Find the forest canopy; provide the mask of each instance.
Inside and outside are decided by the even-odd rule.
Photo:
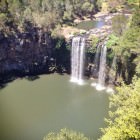
[[[59,24],[66,23],[71,21],[75,18],[77,17],[81,17],[84,15],[92,14],[96,12],[98,8],[97,3],[96,1],[92,0],[1,0],[0,3],[0,27],[1,31],[3,29],[11,23],[16,23],[16,26],[22,27],[26,23],[28,22],[36,26],[44,28],[49,31]]]

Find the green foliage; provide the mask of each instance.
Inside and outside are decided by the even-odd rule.
[[[105,0],[106,3],[107,1],[108,7],[108,11],[110,12],[114,12],[124,9],[126,9],[128,6],[131,10],[132,9],[140,7],[140,1],[138,0]]]
[[[113,34],[112,33],[109,37],[109,38],[106,45],[107,45],[108,48],[112,48],[116,46],[119,40],[119,38]]]
[[[139,78],[140,76],[140,62],[139,64],[140,60],[140,56],[139,55],[134,59],[134,63],[136,64],[136,68],[135,72],[136,70],[136,74]]]
[[[127,86],[123,84],[121,87],[117,88],[117,93],[111,96],[110,101],[110,107],[115,111],[109,111],[110,119],[106,119],[107,124],[108,122],[108,127],[103,129],[102,130],[102,131],[104,134],[101,138],[100,140],[139,140],[140,138],[140,79],[132,81],[134,83],[128,86]]]
[[[96,36],[92,36],[91,39],[92,46],[96,47],[99,41],[99,38]]]
[[[84,13],[89,13],[93,11],[94,7],[95,6],[90,3],[90,2],[87,2],[83,3],[83,4],[81,8]]]
[[[88,52],[93,53],[95,53],[96,49],[97,46],[99,42],[99,38],[97,36],[93,36],[93,35],[89,37],[90,41],[90,45],[91,45],[88,50]]]
[[[62,37],[56,38],[57,41],[55,47],[57,49],[63,48],[62,47],[65,42],[65,39]]]
[[[33,16],[34,22],[37,26],[45,28],[49,31],[50,31],[56,27],[57,23],[59,23],[59,15],[55,12],[57,11],[50,11],[52,12],[40,13],[33,13]]]
[[[134,53],[138,51],[136,50],[140,48],[138,47],[139,45],[139,41],[140,37],[139,36],[140,32],[140,28],[138,27],[135,28],[132,28],[128,29],[125,33],[121,38],[120,40],[120,44],[119,45],[121,46],[122,50],[122,52],[128,51],[132,53],[134,52]]]
[[[61,25],[60,24],[56,26],[55,29],[52,30],[51,35],[53,38],[58,38],[56,37],[60,36],[61,32]]]
[[[138,0],[126,0],[127,4],[129,5],[133,5],[133,8],[135,6],[136,7],[140,6],[140,1]]]
[[[98,8],[98,10],[101,10],[102,6],[102,4],[103,0],[97,0],[96,4]]]
[[[127,0],[128,3],[135,3],[139,2],[139,0]]]
[[[136,9],[134,12],[134,13],[132,18],[131,27],[135,26],[133,27],[137,26],[136,27],[140,26],[140,9]]]
[[[59,133],[53,133],[53,132],[48,134],[47,136],[42,139],[44,140],[90,140],[88,138],[83,135],[85,134],[75,132],[71,130],[65,129],[61,129]]]
[[[7,20],[7,15],[3,13],[0,13],[0,30],[2,30],[5,25],[5,24]]]
[[[139,58],[140,52],[140,28],[139,23],[140,25],[140,20],[139,16],[140,10],[136,10],[131,18],[127,19],[128,23],[126,25],[126,21],[121,23],[124,17],[121,15],[119,15],[119,17],[114,18],[113,27],[114,34],[110,35],[107,43],[107,47],[113,50],[113,54],[115,54],[121,63],[122,65],[121,72],[121,76],[122,76],[124,81],[128,83],[130,83],[134,74],[137,74],[137,76],[140,76],[140,56]]]
[[[130,65],[129,61],[128,61],[131,57],[131,62],[132,60],[135,65],[136,65],[136,69],[135,70],[138,75],[140,75],[140,56],[139,58],[140,52],[140,30],[138,14],[140,10],[137,10],[134,14],[132,18],[132,20],[130,26],[120,38],[119,44],[116,48],[116,53],[120,55],[122,60],[124,61],[122,62],[127,64],[125,65]],[[137,56],[133,58],[130,56],[134,55]],[[130,66],[128,70],[130,70],[131,67]]]
[[[33,21],[33,17],[32,13],[31,8],[27,7],[27,9],[26,7],[23,13],[23,20],[28,21]]]
[[[112,12],[117,12],[119,9],[121,5],[124,5],[122,4],[126,1],[124,0],[107,0],[108,6],[109,13],[110,12],[114,13]]]
[[[116,56],[116,50],[118,55],[119,51],[117,48],[119,40],[119,37],[115,36],[117,35],[112,34],[108,36],[108,39],[106,45],[108,49],[107,56],[107,62],[110,67],[111,67],[114,56],[115,54]]]
[[[122,14],[123,15],[118,15],[112,18],[112,28],[115,35],[120,36],[122,35],[125,30],[127,26],[126,25],[128,20],[126,16]]]
[[[22,4],[20,0],[8,0],[8,9],[12,15],[13,13],[14,16],[18,16],[18,15],[22,10]]]
[[[49,32],[52,32],[54,28],[55,29],[57,25],[64,23],[68,23],[69,24],[73,21],[75,17],[80,16],[80,18],[85,15],[91,14],[94,10],[94,5],[95,7],[96,2],[92,2],[89,0],[77,0],[73,1],[69,0],[24,0],[4,0],[0,1],[0,14],[4,14],[1,16],[0,22],[1,26],[8,26],[5,24],[5,20],[4,15],[8,16],[8,21],[10,16],[12,22],[9,24],[7,25],[9,25],[12,23],[17,26],[23,27],[22,24],[23,26],[25,22],[31,23],[31,24],[42,28]]]
[[[7,1],[5,0],[1,0],[0,3],[0,12],[5,13],[7,12],[8,8]]]
[[[114,56],[114,53],[110,48],[107,53],[107,65],[111,67],[112,65],[113,60]]]
[[[72,5],[70,0],[66,0],[65,3],[64,7],[65,7],[64,13],[63,16],[64,21],[67,21],[68,19],[68,21],[73,19],[73,14],[74,16],[73,9],[73,5]]]
[[[72,12],[71,11],[67,12],[65,11],[63,16],[63,20],[67,21],[71,21],[73,19],[72,16]]]

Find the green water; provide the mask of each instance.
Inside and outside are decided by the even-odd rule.
[[[76,27],[80,29],[89,30],[95,28],[101,28],[104,24],[105,26],[105,21],[103,20],[98,20],[100,21],[96,20],[98,21],[92,20],[88,21],[84,21],[77,24]]]
[[[65,127],[78,131],[83,132],[87,136],[92,138],[95,140],[100,136],[100,132],[99,128],[104,127],[104,117],[107,116],[108,106],[108,97],[109,95],[104,92],[97,92],[94,88],[90,86],[90,81],[86,81],[88,84],[81,86],[69,82],[70,77],[67,75],[63,75],[53,74],[51,75],[46,75],[40,76],[40,78],[34,81],[29,81],[26,79],[18,79],[13,82],[8,84],[8,86],[0,90],[0,140],[42,140],[43,136],[52,131],[56,132]]]

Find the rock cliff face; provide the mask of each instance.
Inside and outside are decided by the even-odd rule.
[[[52,52],[54,45],[53,41],[48,33],[44,32],[43,31],[43,30],[38,28],[32,27],[23,32],[21,32],[17,30],[12,30],[7,34],[5,36],[4,32],[0,32],[0,74],[4,74],[9,72],[14,71],[24,74],[32,74],[35,72],[40,73],[48,70],[48,67],[51,62]]]

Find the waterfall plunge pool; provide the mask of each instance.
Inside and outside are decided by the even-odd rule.
[[[91,82],[90,80],[85,81],[87,84],[80,86],[76,84],[69,82],[70,76],[66,75],[53,74],[49,75],[42,75],[38,80],[31,81],[24,79],[18,79],[13,82],[9,83],[6,87],[0,90],[0,140],[41,140],[47,134],[52,131],[57,132],[62,128],[67,128],[72,129],[76,131],[84,133],[86,136],[96,140],[101,135],[100,128],[105,126],[104,118],[107,117],[109,100],[108,99],[109,95],[103,91],[97,91],[92,87],[90,86]]]

